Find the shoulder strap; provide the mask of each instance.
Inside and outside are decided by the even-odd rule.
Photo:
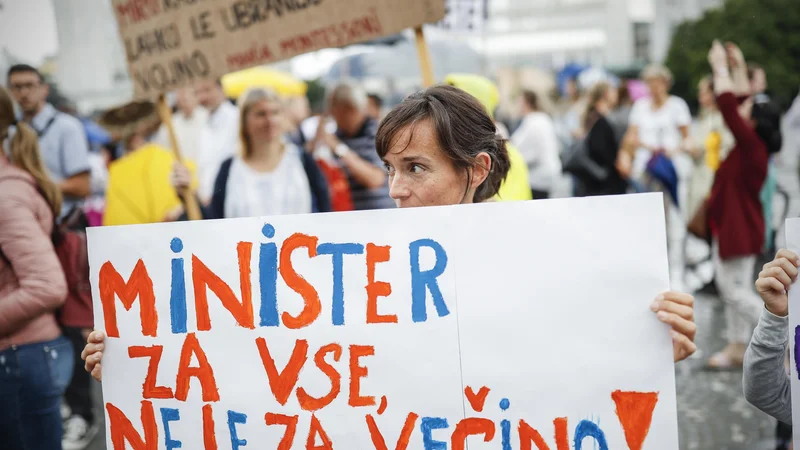
[[[212,196],[211,209],[215,219],[224,218],[225,208],[225,198],[227,194],[227,183],[230,173],[233,157],[230,157],[223,162],[220,167],[214,184],[214,190]]]
[[[36,130],[38,137],[40,138],[44,136],[50,128],[57,118],[59,113],[57,111],[49,120],[41,130]]]

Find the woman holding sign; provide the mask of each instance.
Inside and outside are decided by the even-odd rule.
[[[482,202],[491,199],[497,192],[509,168],[509,159],[503,139],[496,135],[495,125],[483,106],[472,96],[459,89],[449,86],[435,86],[412,95],[390,112],[382,122],[377,134],[376,147],[387,168],[391,196],[399,207],[439,206]],[[668,292],[658,296],[651,307],[661,321],[671,326],[675,361],[683,360],[695,352],[694,338],[696,329],[693,316],[693,297],[687,294]],[[82,355],[86,362],[86,368],[96,379],[101,380],[101,361],[105,336],[101,331],[94,331]]]

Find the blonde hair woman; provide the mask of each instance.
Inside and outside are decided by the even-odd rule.
[[[0,140],[8,143],[8,157],[0,150],[0,270],[0,441],[4,450],[30,449],[61,450],[62,425],[60,413],[61,398],[71,378],[74,365],[72,344],[62,334],[55,317],[55,311],[65,300],[67,289],[65,278],[51,240],[52,229],[61,209],[61,194],[57,186],[46,174],[39,151],[37,133],[26,124],[16,122],[13,105],[7,91],[0,86]]]
[[[272,91],[261,88],[255,88],[243,93],[238,102],[240,112],[239,151],[232,157],[223,162],[217,175],[210,205],[203,212],[204,218],[226,218],[322,212],[330,212],[330,201],[325,178],[311,155],[285,139],[285,109],[280,98]],[[190,173],[183,165],[175,164],[171,181],[180,193],[190,184]]]

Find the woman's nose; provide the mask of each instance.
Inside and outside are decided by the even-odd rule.
[[[396,200],[408,197],[410,194],[410,190],[407,181],[401,176],[395,175],[389,177],[389,194],[391,198]]]

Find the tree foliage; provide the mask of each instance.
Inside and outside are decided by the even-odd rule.
[[[769,90],[775,100],[785,106],[790,104],[800,87],[800,3],[796,0],[726,0],[723,7],[707,11],[699,20],[684,22],[676,28],[665,64],[673,71],[675,82],[672,92],[688,100],[696,99],[698,82],[711,72],[707,60],[707,53],[714,39],[736,42],[741,48],[748,62],[754,62],[764,67],[767,74]]]

